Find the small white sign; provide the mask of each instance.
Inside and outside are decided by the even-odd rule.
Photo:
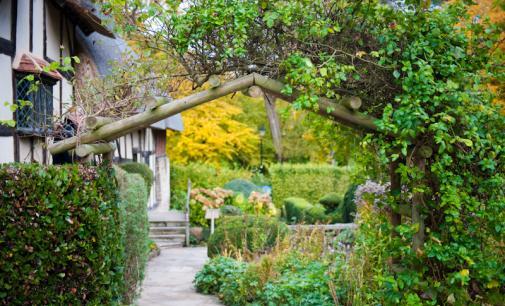
[[[215,219],[219,218],[220,214],[220,210],[218,209],[207,209],[205,214],[205,218],[208,219]]]

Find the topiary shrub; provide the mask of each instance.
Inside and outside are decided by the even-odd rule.
[[[111,168],[105,167],[92,167],[79,165],[49,166],[34,164],[2,164],[0,171],[0,304],[9,305],[106,305],[117,304],[121,297],[124,280],[122,271],[124,264],[122,235],[121,234],[119,201],[117,191],[118,187]]]
[[[313,205],[303,198],[291,197],[284,199],[284,207],[285,217],[288,223],[294,224],[303,222],[311,224],[319,222],[324,222],[327,218],[325,214],[325,208],[319,204]]]
[[[246,180],[240,179],[235,179],[225,184],[223,188],[234,191],[236,193],[241,193],[245,196],[244,197],[248,198],[253,191],[257,191],[258,192],[262,190],[259,187],[252,183]]]
[[[345,194],[343,201],[342,207],[341,212],[342,210],[342,222],[345,223],[350,223],[354,222],[355,215],[356,213],[355,192],[358,187],[358,185],[351,185]]]
[[[288,229],[286,225],[276,219],[260,216],[255,216],[246,215],[242,216],[231,216],[220,219],[216,231],[209,237],[208,246],[208,256],[213,257],[224,253],[225,251],[232,256],[250,256],[254,253],[262,253],[271,248],[275,245],[278,239],[282,239],[288,234]]]
[[[132,304],[144,277],[144,272],[149,254],[149,230],[147,210],[147,206],[148,194],[145,188],[145,181],[139,174],[133,173],[128,173],[119,167],[115,167],[121,202],[121,219],[125,250],[124,281],[123,303],[128,304]]]
[[[152,185],[154,181],[154,175],[152,171],[147,164],[136,162],[127,162],[129,163],[124,163],[119,165],[121,168],[129,173],[136,173],[141,175],[145,182],[147,189],[149,195],[150,191]]]
[[[334,192],[332,192],[325,195],[320,199],[319,198],[319,203],[325,207],[327,212],[333,212],[337,210],[342,204],[343,202],[343,198],[338,194]]]
[[[302,198],[291,197],[283,200],[284,206],[285,218],[288,223],[296,223],[304,219],[304,211],[308,208],[312,206],[308,201]]]
[[[303,221],[309,224],[314,224],[324,222],[326,222],[328,218],[324,211],[326,211],[324,207],[320,204],[315,204],[310,207],[304,211],[304,217]]]

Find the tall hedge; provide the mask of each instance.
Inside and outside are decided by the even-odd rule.
[[[145,181],[139,174],[133,173],[128,173],[118,167],[115,169],[118,183],[121,202],[121,220],[123,235],[125,246],[125,257],[124,274],[123,303],[128,305],[133,303],[144,277],[144,273],[149,251],[148,243],[149,235],[149,227],[147,209],[148,193],[145,187]]]
[[[273,201],[277,207],[281,207],[283,199],[291,197],[296,197],[303,198],[312,203],[317,203],[319,199],[328,193],[335,192],[343,195],[347,189],[349,184],[348,171],[344,168],[329,165],[309,164],[275,164],[269,168],[271,177]]]
[[[117,185],[110,168],[98,168],[73,165],[59,166],[43,166],[35,164],[0,164],[0,304],[9,305],[29,304],[34,305],[109,305],[118,303],[121,299],[123,255],[123,246],[119,218],[120,213],[118,202]]]
[[[228,182],[235,179],[245,179],[247,180],[251,178],[251,172],[243,169],[230,169],[226,167],[218,168],[208,165],[196,163],[191,163],[187,165],[172,163],[171,166],[170,176],[171,196],[171,208],[176,209],[184,209],[186,201],[186,195],[188,178],[191,180],[193,188],[208,188],[223,187]]]
[[[208,188],[223,187],[226,183],[235,179],[244,179],[249,180],[251,176],[251,172],[243,169],[230,169],[225,167],[217,168],[209,165],[194,163],[184,165],[173,163],[171,166],[170,176],[171,186],[172,190],[186,190],[188,178],[192,180],[193,187]]]
[[[154,181],[154,176],[153,172],[149,167],[148,165],[144,163],[134,162],[127,162],[129,163],[124,163],[119,165],[119,167],[129,173],[135,173],[140,175],[143,179],[148,192],[147,193],[149,194],[152,185]]]

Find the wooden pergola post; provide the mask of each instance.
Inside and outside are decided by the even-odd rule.
[[[398,159],[394,161],[391,161],[389,166],[390,184],[390,192],[391,196],[395,199],[399,199],[401,192],[401,176],[397,172],[399,164],[399,160]],[[398,236],[396,229],[397,225],[401,225],[401,214],[397,211],[391,208],[390,215],[390,221],[393,228],[392,234],[393,238]],[[397,203],[398,206],[402,203]]]

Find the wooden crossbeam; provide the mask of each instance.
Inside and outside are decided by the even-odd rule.
[[[253,73],[222,84],[216,87],[196,93],[180,99],[175,100],[139,114],[104,125],[93,131],[89,131],[79,135],[51,144],[48,148],[51,154],[61,153],[75,148],[79,144],[83,144],[94,143],[98,141],[109,141],[120,137],[139,129],[141,129],[161,120],[194,107],[227,95],[232,93],[246,89],[252,86],[257,86],[266,92],[289,102],[295,101],[299,93],[294,93],[290,95],[283,94],[282,91],[284,84],[280,82],[255,73]],[[318,106],[313,110],[319,113],[345,125],[358,129],[369,131],[376,131],[377,127],[374,123],[375,118],[356,112],[354,112],[341,105],[336,101],[321,97],[318,101]]]

